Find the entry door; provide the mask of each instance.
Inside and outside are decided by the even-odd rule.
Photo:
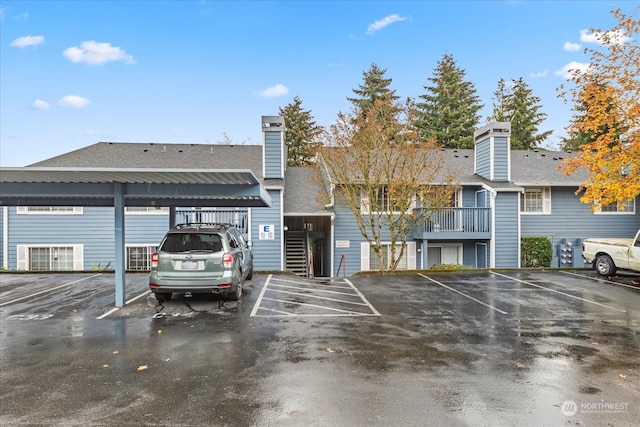
[[[487,268],[488,266],[488,255],[487,244],[485,243],[477,243],[476,246],[476,268]]]

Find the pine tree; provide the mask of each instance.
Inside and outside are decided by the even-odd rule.
[[[452,148],[473,148],[474,143],[473,134],[480,121],[479,112],[483,106],[480,102],[473,83],[465,81],[465,71],[458,67],[452,55],[445,54],[434,71],[433,77],[427,79],[434,84],[423,88],[428,92],[418,97],[423,101],[416,103],[417,110],[417,125],[421,139],[435,138],[441,147]]]
[[[491,119],[501,121],[511,122],[511,149],[535,149],[552,134],[552,131],[538,132],[540,126],[548,116],[540,111],[540,98],[535,96],[522,77],[517,80],[512,80],[509,88],[502,77],[498,82],[498,88],[494,94],[494,104]]]
[[[385,101],[385,105],[393,105],[399,97],[395,94],[395,90],[390,89],[392,78],[385,78],[386,69],[381,69],[374,62],[368,71],[363,72],[363,82],[358,89],[353,89],[354,94],[359,97],[347,98],[351,103],[353,103],[357,113],[366,113],[373,105],[378,100]]]
[[[320,142],[320,137],[323,131],[322,127],[316,124],[310,110],[305,111],[302,107],[302,101],[296,96],[293,101],[284,107],[279,108],[279,114],[284,118],[285,124],[285,139],[287,147],[287,164],[290,166],[303,166],[315,163],[315,158]]]
[[[500,122],[505,122],[509,121],[509,115],[506,109],[506,99],[509,92],[508,90],[506,81],[501,77],[498,82],[498,86],[494,94],[493,111],[493,115],[489,117],[489,120],[494,120]]]

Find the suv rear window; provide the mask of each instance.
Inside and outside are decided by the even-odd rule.
[[[175,233],[169,234],[160,249],[162,251],[171,253],[203,250],[206,251],[218,252],[223,250],[223,246],[221,240],[220,235],[216,233],[203,233]]]

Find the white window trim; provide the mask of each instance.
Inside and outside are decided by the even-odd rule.
[[[68,247],[72,247],[73,253],[73,271],[84,271],[84,244],[74,244],[62,243],[60,244],[40,244],[16,245],[17,259],[17,270],[25,271],[29,271],[28,254],[30,248],[45,248]]]
[[[594,210],[594,214],[597,215],[635,215],[636,213],[636,199],[631,199],[631,200],[627,202],[633,202],[633,210],[631,211],[622,211],[624,212],[616,211],[615,212],[609,211],[601,211],[600,208],[599,204],[596,204],[596,209]]]
[[[520,201],[521,206],[520,207],[520,213],[523,215],[551,215],[551,187],[527,187],[525,190],[542,189],[542,212],[530,212],[523,210],[522,202]]]
[[[83,206],[73,206],[73,211],[30,211],[28,206],[16,206],[16,214],[21,215],[83,215]]]
[[[407,270],[416,270],[416,242],[406,242],[405,255],[407,258]],[[369,255],[370,251],[370,244],[367,242],[361,242],[361,270],[366,271],[370,271],[370,259]],[[380,243],[383,245],[390,245],[392,242],[384,241]],[[402,244],[400,243],[396,243],[397,246]]]

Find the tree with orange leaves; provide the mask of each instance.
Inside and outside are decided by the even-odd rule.
[[[319,151],[319,164],[324,185],[330,189],[336,207],[350,210],[361,233],[370,246],[371,265],[382,271],[398,269],[401,261],[405,257],[408,237],[420,224],[428,222],[436,209],[449,206],[459,185],[455,180],[458,171],[450,171],[445,167],[441,148],[434,139],[421,140],[414,125],[415,112],[410,102],[401,102],[388,97],[371,101],[366,110],[356,107],[351,114],[340,113],[336,122],[326,131],[324,144]]]
[[[591,203],[594,210],[606,205],[625,202],[633,199],[640,194],[640,49],[637,38],[640,33],[640,20],[634,16],[640,11],[639,7],[630,15],[626,15],[618,9],[611,12],[619,23],[609,30],[590,29],[600,43],[600,48],[587,48],[584,52],[591,55],[591,63],[586,71],[572,70],[570,79],[576,85],[568,90],[563,84],[559,89],[561,98],[573,101],[578,112],[568,129],[569,136],[583,141],[573,157],[565,160],[561,166],[564,173],[571,174],[582,168],[586,168],[589,174],[576,193],[582,193],[580,200],[585,203]]]

